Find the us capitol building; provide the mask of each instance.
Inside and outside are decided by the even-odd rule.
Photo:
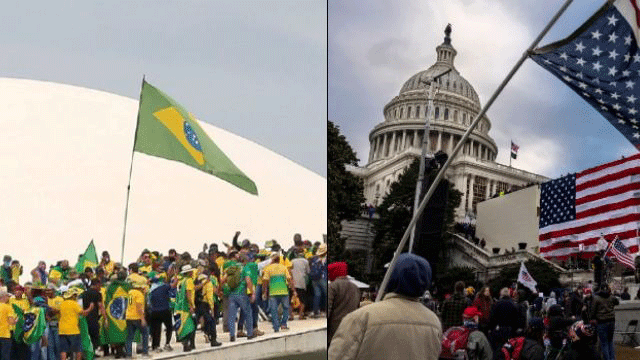
[[[420,157],[426,119],[429,114],[427,92],[429,79],[451,70],[437,80],[438,91],[435,96],[429,135],[429,154],[441,150],[450,155],[481,108],[481,104],[477,93],[468,81],[462,77],[453,64],[457,52],[451,44],[450,28],[446,29],[444,42],[436,48],[437,60],[432,66],[411,76],[404,84],[399,93],[383,108],[384,121],[375,126],[369,134],[370,148],[367,165],[363,167],[350,167],[349,171],[364,179],[364,193],[367,204],[379,205],[391,186],[415,159]],[[546,177],[495,162],[498,149],[495,142],[489,134],[492,122],[484,116],[444,175],[463,194],[460,207],[455,211],[458,222],[468,214],[475,214],[476,204],[502,191],[509,191],[515,186],[545,182]]]

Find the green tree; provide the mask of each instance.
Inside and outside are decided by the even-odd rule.
[[[345,164],[357,166],[358,158],[344,136],[340,134],[339,127],[328,121],[328,137],[327,141],[328,151],[328,188],[327,192],[328,222],[328,231],[327,238],[329,250],[329,262],[343,260],[345,239],[340,236],[341,224],[343,220],[355,220],[362,210],[362,205],[365,201],[363,193],[363,180],[346,171]]]
[[[390,261],[413,215],[413,206],[415,195],[415,190],[419,169],[419,159],[416,159],[400,177],[391,186],[388,194],[376,210],[380,218],[374,222],[374,261],[372,275],[369,281],[380,284],[386,270],[384,265]],[[415,239],[413,253],[424,257],[430,262],[435,274],[443,273],[447,266],[445,242],[448,237],[447,231],[451,230],[454,224],[455,209],[459,206],[462,194],[454,188],[452,184],[443,178],[444,186],[448,186],[448,194],[444,216],[443,227],[437,236],[426,239]],[[437,174],[437,170],[432,170],[425,178],[426,184],[431,184]],[[408,251],[408,246],[403,251]]]
[[[538,291],[548,294],[551,290],[551,289],[560,287],[559,274],[553,266],[542,260],[535,259],[537,260],[529,260],[525,262],[525,266],[530,274],[537,283]],[[489,282],[492,294],[496,297],[502,287],[509,287],[516,282],[518,277],[520,266],[519,264],[514,264],[503,268],[497,276]],[[525,292],[530,293],[528,289],[521,285],[518,285],[518,288],[526,289]]]

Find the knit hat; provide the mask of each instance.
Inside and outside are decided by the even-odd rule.
[[[329,281],[334,281],[336,278],[349,275],[348,274],[348,267],[347,263],[343,262],[335,262],[328,265],[328,273]]]
[[[419,297],[424,294],[424,291],[430,288],[431,284],[432,272],[429,262],[425,259],[417,255],[408,253],[399,254],[396,265],[393,270],[387,287],[386,292],[393,292],[410,297]]]

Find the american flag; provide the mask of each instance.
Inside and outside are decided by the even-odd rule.
[[[628,250],[625,246],[619,239],[615,239],[611,248],[610,251],[617,260],[624,265],[633,269],[635,269],[635,265],[634,260],[635,256],[630,254]]]
[[[536,292],[536,289],[537,283],[532,277],[529,273],[524,264],[525,263],[521,263],[521,265],[517,281],[529,288],[532,292]]]
[[[607,2],[590,19],[567,38],[544,47],[536,49],[531,56],[533,60],[556,76],[570,87],[596,109],[635,146],[640,149],[640,53],[638,49],[638,41],[634,34],[639,34],[640,19],[636,16],[639,8],[635,0],[617,0],[612,4]]]
[[[515,159],[517,158],[517,153],[519,148],[520,147],[512,142],[511,143],[511,157]]]
[[[540,254],[547,258],[555,257],[564,258],[573,254],[580,253],[589,257],[598,252],[597,241],[603,234],[610,239],[616,235],[632,254],[638,253],[638,239],[637,231],[640,220],[640,153],[636,155],[588,169],[576,174],[571,174],[542,184],[540,195],[540,211],[539,230]]]

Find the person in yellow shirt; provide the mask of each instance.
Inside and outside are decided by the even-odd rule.
[[[289,316],[289,309],[290,305],[289,296],[289,288],[291,288],[293,294],[297,294],[293,285],[292,279],[288,269],[280,261],[281,256],[278,252],[274,252],[271,257],[272,263],[263,269],[263,300],[267,300],[267,294],[269,297],[269,305],[272,318],[272,324],[275,332],[282,330],[288,330],[287,323]],[[282,318],[278,317],[278,308],[281,303],[283,309]]]
[[[152,271],[152,263],[151,254],[152,253],[147,250],[145,250],[141,255],[140,259],[141,261],[139,268],[139,272],[144,274]]]
[[[215,322],[210,312],[214,309],[214,287],[209,278],[209,271],[205,269],[203,274],[198,275],[197,282],[195,285],[196,293],[195,299],[196,311],[196,323],[198,323],[202,317],[204,320],[204,325],[203,329],[212,347],[223,345],[219,342],[217,342],[217,336]]]
[[[113,275],[115,263],[110,259],[110,255],[108,251],[103,251],[101,261],[98,267],[103,268],[107,277],[111,276],[112,273]]]
[[[127,336],[125,345],[126,357],[132,357],[132,344],[136,330],[139,330],[142,336],[142,349],[144,356],[148,356],[148,345],[149,329],[145,317],[145,308],[146,304],[144,295],[147,285],[146,281],[131,282],[132,288],[128,293],[128,303],[126,312]]]
[[[10,328],[11,325],[15,326],[16,320],[11,305],[8,304],[9,300],[9,293],[4,290],[0,290],[0,360],[11,360],[11,350],[12,342]]]
[[[53,309],[58,311],[60,315],[59,326],[60,356],[61,360],[67,360],[67,353],[72,353],[72,359],[81,360],[82,356],[79,322],[79,316],[86,316],[89,312],[93,310],[93,303],[84,311],[77,301],[77,297],[82,291],[77,288],[71,288],[64,293],[63,300],[58,307]]]
[[[190,314],[197,325],[196,319],[194,318],[195,314],[195,292],[194,273],[197,269],[192,268],[190,264],[182,265],[180,276],[175,278],[174,282],[172,283],[172,287],[179,286],[185,286],[186,292],[187,301],[189,305]],[[195,349],[195,330],[183,341],[183,350],[186,352]]]
[[[49,284],[45,292],[48,305],[51,310],[47,312],[48,330],[47,338],[48,342],[47,351],[48,355],[48,359],[57,359],[60,352],[59,331],[59,323],[60,317],[59,312],[55,311],[60,305],[64,299],[58,294],[56,294],[56,286],[53,284]]]

